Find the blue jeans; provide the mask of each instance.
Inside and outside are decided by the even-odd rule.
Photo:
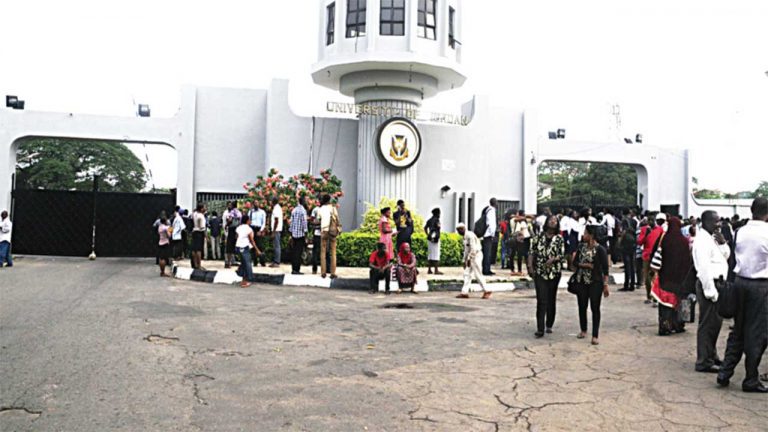
[[[10,242],[4,241],[0,243],[0,266],[1,268],[6,261],[8,267],[13,265],[11,254]]]
[[[250,251],[249,248],[237,248],[236,251],[240,256],[241,260],[240,269],[241,269],[241,273],[245,280],[249,281],[253,281],[253,271]]]
[[[278,264],[280,264],[281,260],[281,233],[275,231],[274,235],[273,244],[274,254],[273,263]]]

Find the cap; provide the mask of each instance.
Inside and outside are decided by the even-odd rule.
[[[464,223],[460,223],[456,225],[456,229],[462,228],[466,229],[466,224]]]

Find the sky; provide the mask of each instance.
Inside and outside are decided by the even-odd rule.
[[[469,77],[464,87],[441,95],[425,103],[424,110],[451,113],[476,94],[490,95],[492,105],[537,111],[541,133],[565,127],[569,139],[599,141],[616,140],[642,133],[646,143],[666,148],[692,149],[692,173],[703,187],[733,192],[755,189],[761,180],[768,180],[768,0],[646,0],[642,1],[490,0],[463,0],[463,64]],[[265,88],[273,78],[291,79],[291,104],[300,115],[324,115],[325,101],[346,101],[341,95],[314,85],[309,74],[317,55],[318,0],[231,0],[218,2],[189,0],[2,0],[3,34],[0,40],[0,93],[19,95],[29,110],[58,111],[133,116],[136,102],[150,104],[153,116],[171,116],[178,110],[181,85]],[[163,146],[131,146],[152,171],[156,187],[175,187],[175,152]],[[617,131],[611,106],[620,105],[622,128]]]

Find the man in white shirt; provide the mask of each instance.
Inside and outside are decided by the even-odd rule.
[[[546,206],[543,210],[542,214],[538,216],[535,220],[536,232],[541,232],[544,230],[544,226],[548,217],[552,214],[550,208]]]
[[[7,263],[6,267],[12,267],[13,265],[11,254],[12,223],[8,215],[8,212],[4,210],[0,215],[0,268],[4,266],[5,263]]]
[[[607,238],[609,243],[608,247],[608,251],[611,258],[611,263],[616,264],[619,260],[619,255],[616,247],[618,230],[616,228],[616,220],[613,214],[613,210],[609,209],[605,209],[604,217],[602,222],[606,226],[607,234]]]
[[[251,249],[252,262],[255,266],[258,260],[262,267],[266,266],[266,259],[265,254],[255,255],[255,249],[264,250],[264,240],[267,230],[267,225],[266,220],[267,216],[265,210],[260,208],[258,202],[254,200],[252,209],[249,212],[250,225],[254,234],[255,240],[257,247]]]
[[[199,203],[196,208],[193,214],[193,223],[191,255],[192,269],[203,269],[201,265],[203,252],[205,248],[205,235],[207,231],[207,222],[205,217],[206,209],[204,204]]]
[[[722,324],[722,318],[718,315],[716,303],[718,299],[718,292],[715,281],[719,279],[726,279],[728,272],[728,258],[730,254],[730,249],[725,239],[719,230],[719,218],[717,213],[713,211],[705,211],[702,215],[702,229],[695,239],[692,252],[694,264],[698,275],[696,286],[697,301],[699,305],[699,323],[697,331],[697,359],[695,369],[699,372],[718,373],[720,361],[717,356],[716,345]]]
[[[484,256],[481,243],[476,234],[470,230],[467,230],[465,224],[459,223],[456,228],[458,233],[463,236],[464,251],[463,256],[464,278],[464,282],[461,293],[456,298],[469,298],[469,294],[473,278],[477,279],[484,293],[482,298],[486,299],[491,296],[491,292],[487,290],[484,277],[481,270]]]
[[[332,219],[335,219],[336,228],[339,228],[338,211],[335,206],[331,203],[331,196],[324,193],[321,197],[321,206],[317,213],[317,218],[319,219],[320,233],[320,257],[321,277],[325,278],[329,270],[332,279],[336,278],[336,257],[337,237],[331,234],[331,227]]]
[[[497,201],[495,198],[491,198],[489,202],[490,205],[483,210],[485,216],[486,230],[483,236],[482,243],[483,258],[482,263],[482,273],[487,276],[496,274],[491,271],[492,253],[492,247],[494,238],[497,230],[496,211]]]
[[[181,216],[181,211],[179,206],[176,206],[174,213],[174,218],[172,222],[172,231],[173,229],[171,240],[172,245],[172,249],[174,253],[174,259],[180,260],[183,252],[182,237],[183,232],[186,227],[182,217]]]
[[[758,198],[752,202],[752,220],[738,230],[735,236],[735,288],[740,294],[742,300],[734,320],[734,327],[729,337],[724,360],[717,381],[720,386],[727,386],[735,368],[739,361],[743,352],[745,356],[745,377],[742,383],[742,390],[746,392],[768,393],[768,389],[760,382],[758,368],[768,342],[768,199]]]
[[[270,218],[271,218],[271,226],[273,238],[273,248],[274,252],[273,261],[270,266],[272,268],[277,268],[280,266],[281,258],[281,236],[283,229],[283,213],[277,197],[273,197],[272,202],[273,206]]]

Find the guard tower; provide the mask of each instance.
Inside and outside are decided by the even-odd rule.
[[[357,173],[357,219],[361,220],[367,202],[376,204],[381,197],[402,198],[411,203],[417,203],[417,163],[423,145],[417,124],[418,112],[422,101],[441,92],[462,86],[466,79],[461,69],[461,0],[319,0],[321,19],[317,62],[313,67],[312,77],[315,83],[338,91],[355,99],[354,111],[359,118]]]

